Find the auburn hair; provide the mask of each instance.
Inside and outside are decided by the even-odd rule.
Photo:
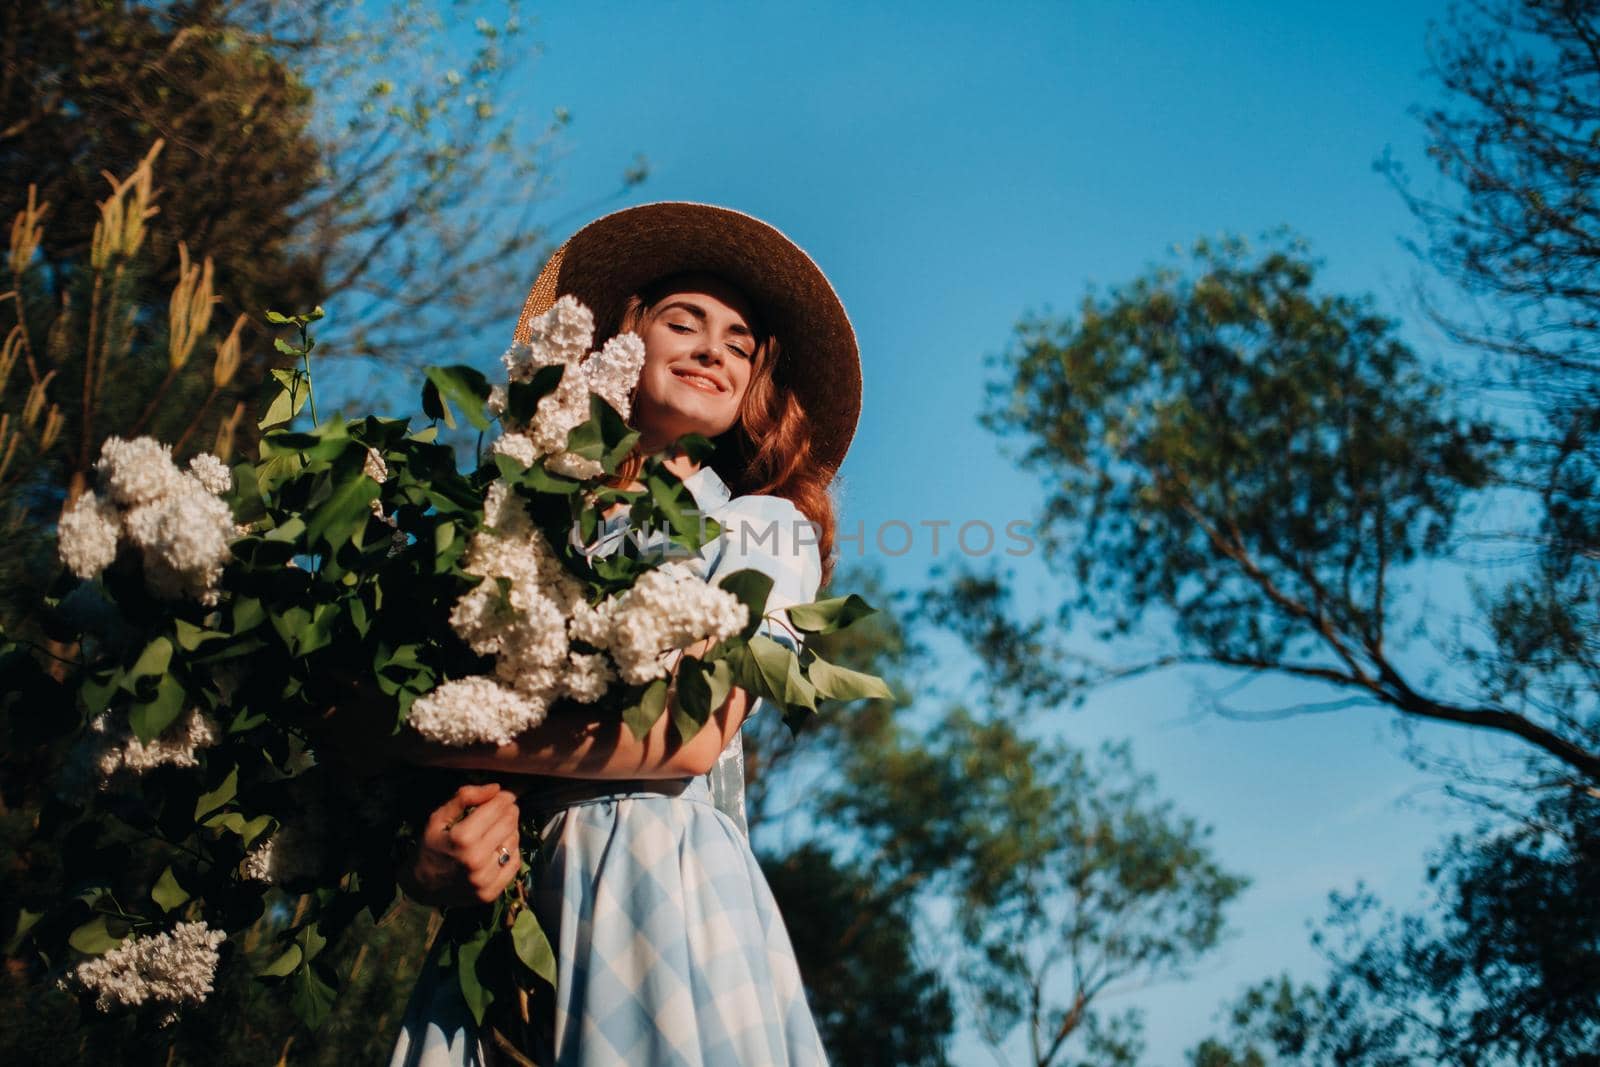
[[[815,526],[821,565],[821,582],[825,586],[833,572],[836,514],[829,486],[831,474],[822,470],[814,460],[812,418],[787,382],[795,369],[783,363],[781,342],[759,322],[750,324],[757,340],[752,373],[734,426],[713,440],[714,452],[709,464],[736,495],[770,495],[787,499]],[[627,300],[615,332],[643,334],[653,321],[661,300],[673,290],[676,276],[659,280]],[[645,458],[636,452],[619,468],[613,484],[625,485],[637,479]]]

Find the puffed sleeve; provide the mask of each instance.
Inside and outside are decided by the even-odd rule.
[[[741,570],[755,569],[774,579],[767,603],[767,616],[759,631],[798,652],[798,640],[782,615],[772,615],[778,609],[815,600],[821,581],[821,566],[816,527],[787,499],[771,496],[736,497],[714,515],[723,528],[710,547],[714,554],[706,577],[712,581]]]

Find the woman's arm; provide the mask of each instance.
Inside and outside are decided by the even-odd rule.
[[[699,732],[686,743],[678,736],[670,714],[663,714],[645,737],[639,738],[621,721],[598,722],[573,714],[556,714],[502,746],[449,747],[425,742],[408,730],[401,744],[401,758],[414,763],[445,767],[589,779],[666,779],[699,776],[708,773],[741,727],[752,703],[745,691],[734,687],[725,702],[713,712]]]
[[[737,736],[752,703],[744,690],[735,687],[691,740],[685,744],[672,725],[670,710],[660,716],[650,732],[640,739],[621,721],[598,722],[577,711],[547,715],[543,722],[515,737],[509,745],[445,746],[425,741],[412,731],[403,731],[398,754],[402,760],[431,766],[586,779],[671,779],[704,775],[714,767],[723,749]],[[673,672],[682,657],[702,657],[714,644],[708,638],[679,651],[672,662]]]

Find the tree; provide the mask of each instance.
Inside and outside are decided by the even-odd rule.
[[[1431,72],[1445,93],[1445,103],[1421,111],[1430,157],[1453,194],[1436,199],[1413,191],[1403,166],[1389,156],[1379,163],[1425,230],[1417,254],[1466,294],[1490,298],[1489,302],[1458,310],[1433,302],[1434,318],[1464,344],[1500,357],[1499,376],[1563,389],[1588,387],[1600,373],[1600,290],[1600,204],[1594,196],[1600,172],[1600,38],[1600,6],[1591,0],[1475,0],[1452,7],[1448,22],[1431,37]]]
[[[481,23],[464,56],[433,5],[404,2],[370,14],[331,1],[0,2],[0,204],[13,222],[0,307],[0,514],[8,540],[0,577],[0,626],[42,644],[51,619],[42,594],[58,569],[51,530],[64,498],[81,487],[107,434],[154,433],[188,453],[251,443],[254,420],[245,418],[255,387],[287,359],[267,342],[266,309],[307,310],[322,299],[342,304],[347,328],[322,338],[335,353],[426,352],[505,320],[505,292],[521,293],[531,270],[518,259],[540,240],[531,220],[542,142],[521,137],[496,97],[522,51],[505,47],[516,23]],[[61,1040],[75,1014],[49,977],[8,965],[3,986],[6,1062],[79,1061],[87,1054],[115,1062],[261,1062],[264,1035],[280,1035],[269,1052],[287,1062],[368,1060],[388,1043],[427,937],[414,912],[328,963],[350,977],[349,994],[314,1041],[299,1031],[291,1054],[288,1013],[248,976],[213,997],[213,1013],[174,1034],[135,1034],[118,1022],[78,1027],[75,1043]],[[6,680],[0,881],[10,887],[59,874],[65,858],[50,834],[50,746],[59,744],[59,718],[39,714],[50,693],[17,691],[10,662],[0,665]],[[275,909],[266,916],[262,952],[288,914]],[[501,178],[519,190],[512,211],[495,195]],[[3,920],[9,937],[19,916],[13,907]]]
[[[1187,662],[1297,677],[1335,691],[1319,711],[1376,703],[1413,718],[1476,726],[1514,736],[1582,782],[1600,781],[1600,740],[1595,721],[1598,676],[1581,660],[1575,665],[1589,682],[1571,689],[1572,702],[1553,706],[1515,674],[1485,670],[1473,677],[1464,699],[1405,665],[1399,643],[1430,620],[1407,596],[1405,565],[1448,553],[1463,503],[1486,485],[1505,454],[1494,426],[1458,413],[1459,404],[1368,303],[1314,291],[1315,265],[1295,243],[1251,257],[1242,243],[1199,244],[1193,276],[1163,269],[1082,306],[1078,319],[1025,322],[1004,362],[1011,379],[997,386],[986,422],[998,431],[1024,437],[1024,461],[1049,474],[1045,529],[1058,561],[1076,583],[1069,604],[1106,621],[1096,636],[1116,639],[1157,615],[1173,627],[1170,652],[1105,667],[1073,653],[1048,626],[1022,632],[1044,659],[1062,666],[1038,684],[1080,685]],[[1003,588],[971,580],[939,616],[990,642],[1016,631],[1001,624]],[[1495,615],[1486,643],[1454,645],[1451,632],[1433,634],[1446,657],[1513,659],[1528,629]]]
[[[973,1004],[972,1021],[997,1050],[1019,1025],[1027,1032],[1029,1061],[1041,1067],[1064,1062],[1075,1045],[1087,1064],[1132,1064],[1140,1049],[1137,1015],[1106,1018],[1099,1005],[1110,992],[1178,974],[1217,944],[1225,932],[1224,909],[1246,882],[1220,868],[1205,846],[1208,832],[1154,796],[1154,782],[1135,771],[1126,745],[1105,747],[1094,757],[1065,745],[1031,740],[1002,718],[982,722],[955,708],[921,741],[898,729],[852,755],[832,806],[865,840],[870,865],[896,876],[898,886],[927,900],[941,893],[956,911],[950,932],[958,948],[955,969]]]
[[[1443,296],[1423,289],[1430,316],[1457,343],[1480,356],[1480,386],[1520,399],[1523,410],[1504,427],[1515,452],[1496,480],[1502,491],[1527,499],[1536,522],[1482,531],[1479,549],[1512,564],[1513,578],[1479,591],[1492,640],[1467,657],[1473,670],[1547,708],[1581,718],[1592,710],[1600,674],[1600,494],[1600,261],[1600,19],[1600,6],[1590,0],[1477,0],[1456,8],[1432,39],[1432,73],[1445,93],[1443,104],[1422,111],[1429,155],[1447,186],[1437,198],[1414,191],[1404,168],[1391,158],[1380,163],[1423,228],[1417,256],[1452,285]]]
[[[896,600],[877,573],[861,568],[841,568],[835,576],[836,586],[857,591],[882,611],[842,632],[810,635],[806,646],[834,664],[888,678],[897,694],[896,702],[825,700],[797,733],[770,712],[759,714],[744,729],[749,824],[765,873],[793,938],[808,998],[831,1062],[843,1065],[940,1065],[955,1026],[950,992],[938,969],[922,965],[911,897],[884,872],[869,864],[841,862],[827,842],[836,826],[824,818],[823,807],[839,765],[865,739],[881,735],[912,702],[904,679],[913,676],[917,652],[893,607]],[[809,825],[799,843],[785,840],[791,814]]]
[[[1022,441],[1024,458],[1049,476],[1046,529],[1072,590],[1057,619],[1015,620],[1005,580],[966,573],[927,609],[982,649],[990,676],[1042,694],[1081,696],[1087,686],[1181,664],[1210,664],[1247,679],[1270,673],[1306,682],[1306,701],[1265,715],[1380,705],[1407,722],[1456,722],[1518,739],[1526,773],[1474,798],[1492,806],[1484,837],[1450,841],[1433,875],[1438,903],[1424,914],[1383,914],[1370,897],[1341,898],[1322,936],[1334,973],[1325,989],[1274,980],[1250,991],[1236,1008],[1231,1040],[1211,1039],[1191,1055],[1197,1065],[1594,1062],[1595,935],[1580,901],[1594,892],[1593,805],[1600,790],[1600,497],[1600,366],[1595,187],[1600,170],[1600,11],[1593,2],[1486,0],[1458,6],[1434,44],[1434,67],[1448,101],[1424,114],[1432,156],[1451,189],[1437,200],[1414,193],[1397,163],[1382,162],[1427,234],[1417,252],[1459,289],[1450,299],[1429,298],[1429,310],[1448,335],[1481,356],[1475,382],[1426,366],[1367,301],[1320,293],[1303,245],[1275,242],[1254,258],[1240,242],[1198,245],[1192,270],[1163,269],[1083,303],[1077,315],[1021,323],[985,421]],[[1426,562],[1481,563],[1486,546],[1500,573],[1470,577],[1472,608],[1444,616],[1412,587]],[[1090,635],[1111,648],[1109,660],[1062,636],[1079,609],[1109,622]],[[1476,767],[1451,766],[1453,792],[1484,783]],[[1471,401],[1493,397],[1500,409],[1494,421],[1465,414]],[[1464,520],[1473,512],[1512,519],[1498,529]],[[1128,654],[1135,636],[1156,642],[1156,654]]]
[[[786,815],[797,813],[816,818],[819,798],[826,792],[839,764],[856,747],[881,734],[912,705],[915,696],[911,682],[924,666],[924,653],[905,626],[904,594],[890,589],[877,569],[860,566],[840,566],[831,587],[854,591],[881,610],[844,631],[810,635],[805,644],[829,662],[887,679],[897,698],[892,702],[823,700],[798,731],[792,731],[775,714],[757,714],[743,729],[748,821],[753,838],[776,837]]]
[[[151,239],[162,257],[153,276],[169,286],[176,280],[177,242],[214,257],[227,279],[224,310],[259,318],[268,303],[299,308],[338,299],[323,340],[328,350],[422,362],[448,345],[505,328],[507,301],[525,289],[542,231],[532,220],[544,179],[545,145],[568,121],[563,108],[530,138],[523,110],[502,105],[507,83],[535,53],[522,41],[515,0],[486,11],[477,6],[471,44],[450,32],[467,7],[400,0],[369,10],[331,0],[120,0],[107,4],[79,0],[7,1],[3,9],[4,68],[0,75],[0,166],[25,180],[0,191],[0,209],[8,219],[26,202],[26,179],[37,183],[42,200],[78,206],[41,251],[49,263],[82,260],[84,224],[104,170],[124,174],[159,137],[168,142],[168,202],[182,208],[163,217]],[[642,181],[647,169],[638,162],[624,176],[625,186]]]
[[[1438,892],[1437,903],[1423,915],[1385,913],[1369,894],[1334,895],[1332,913],[1314,937],[1330,964],[1330,978],[1319,988],[1274,978],[1246,992],[1231,1010],[1227,1034],[1205,1040],[1191,1055],[1195,1067],[1231,1067],[1336,1063],[1362,1067],[1423,1063],[1478,1065],[1568,1065],[1593,1063],[1600,1036],[1600,918],[1593,905],[1600,883],[1600,801],[1581,792],[1569,791],[1547,797],[1536,808],[1536,822],[1519,821],[1452,839],[1439,852],[1428,879]]]
[[[105,175],[124,176],[161,140],[161,205],[147,228],[148,275],[164,290],[178,281],[180,243],[197,257],[208,255],[223,266],[220,292],[228,322],[243,311],[258,319],[267,303],[309,307],[323,296],[324,273],[308,250],[295,246],[302,208],[322,182],[323,148],[314,133],[314,94],[285,57],[241,40],[233,4],[86,3],[81,0],[6,0],[0,8],[4,59],[0,71],[0,167],[9,178],[0,190],[0,217],[10,220],[34,198],[51,206],[49,221],[35,252],[57,300],[90,258],[97,204],[107,193]]]
[[[919,965],[910,898],[887,891],[870,869],[844,866],[819,843],[810,840],[782,856],[762,855],[762,867],[791,933],[810,1006],[831,1061],[844,1067],[895,1064],[910,1067],[943,1067],[947,1062],[944,1050],[955,1025],[950,993],[936,971]]]

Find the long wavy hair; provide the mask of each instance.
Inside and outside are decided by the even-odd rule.
[[[736,495],[771,495],[788,499],[816,528],[824,586],[831,577],[836,529],[835,507],[828,487],[832,476],[814,461],[812,418],[786,381],[791,369],[783,363],[781,342],[759,322],[750,324],[758,339],[750,381],[734,426],[713,440],[715,450],[710,465]],[[628,298],[616,331],[643,335],[654,319],[660,300],[674,290],[677,276],[664,278]],[[636,479],[645,458],[637,452],[620,467],[613,484],[626,485]]]

